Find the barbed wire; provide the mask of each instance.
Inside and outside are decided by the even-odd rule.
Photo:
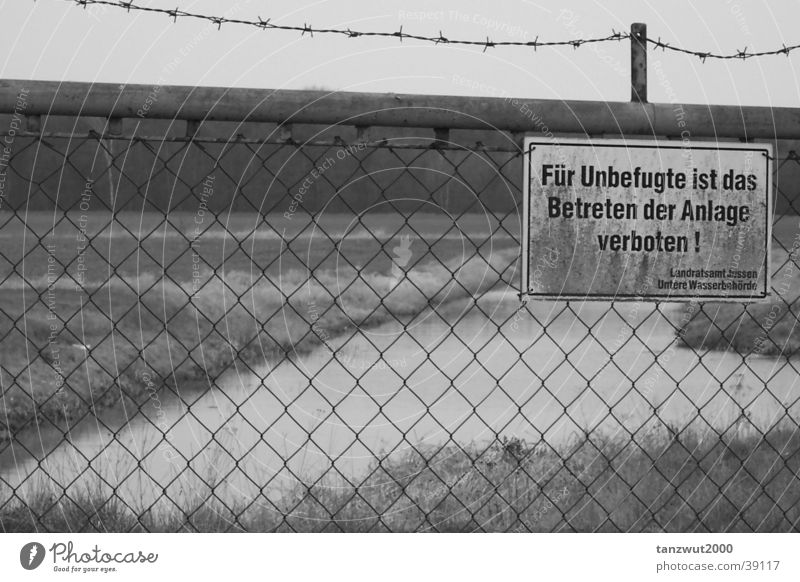
[[[299,32],[303,35],[308,34],[312,37],[317,34],[346,36],[350,38],[371,37],[398,38],[401,42],[405,39],[423,41],[440,44],[481,46],[485,49],[501,46],[525,46],[533,48],[559,46],[571,46],[578,48],[585,44],[623,40],[631,37],[628,33],[612,31],[608,36],[595,38],[552,41],[539,41],[538,36],[532,41],[494,41],[488,36],[482,40],[476,40],[449,38],[440,31],[438,36],[428,36],[404,32],[402,25],[398,31],[361,31],[348,28],[317,28],[305,23],[301,26],[297,25],[285,25],[272,22],[271,18],[263,19],[258,15],[258,20],[249,20],[192,13],[179,8],[169,9],[138,5],[132,1],[118,0],[62,0],[84,7],[93,5],[108,6],[121,9],[164,14],[176,21],[179,17],[205,20],[214,24],[219,28],[224,24],[246,25],[265,30],[275,30]]]
[[[630,33],[612,30],[611,34],[602,37],[548,41],[540,41],[538,35],[532,40],[516,41],[512,40],[496,41],[488,37],[479,40],[447,37],[440,30],[438,36],[429,36],[404,32],[402,24],[398,31],[373,31],[353,30],[349,28],[316,28],[306,23],[301,26],[273,23],[271,18],[252,20],[202,14],[185,11],[179,8],[169,9],[140,5],[131,0],[62,0],[86,8],[90,6],[103,6],[133,11],[163,14],[171,18],[176,22],[178,18],[186,18],[204,20],[216,25],[219,29],[224,24],[246,25],[265,30],[277,30],[295,32],[305,35],[338,35],[350,38],[369,37],[398,38],[401,42],[405,39],[441,44],[474,46],[483,47],[484,52],[489,48],[510,46],[538,48],[571,46],[576,49],[588,44],[623,41],[633,37]],[[684,48],[659,39],[645,38],[646,42],[656,48],[697,57],[703,62],[708,59],[731,60],[735,59],[744,60],[759,57],[783,55],[788,57],[791,52],[800,49],[800,44],[790,45],[782,44],[780,49],[750,52],[747,47],[731,53],[717,53],[709,51],[700,51]]]
[[[749,52],[747,47],[741,50],[737,49],[736,52],[724,54],[692,50],[673,45],[662,41],[660,37],[657,39],[647,38],[646,42],[658,48],[697,57],[703,62],[707,59],[731,60],[736,59],[744,60],[759,57],[785,55],[788,57],[791,52],[800,48],[800,44],[792,45],[789,46],[782,44],[781,48],[767,51]]]

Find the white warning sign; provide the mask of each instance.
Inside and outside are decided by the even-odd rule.
[[[730,300],[747,301],[766,298],[769,288],[769,255],[771,235],[771,145],[763,144],[657,141],[559,139],[546,141],[526,138],[525,150],[522,292],[533,298],[558,299]]]

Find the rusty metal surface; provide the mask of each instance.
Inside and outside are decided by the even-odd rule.
[[[491,129],[515,132],[557,132],[585,134],[680,136],[685,127],[691,127],[692,137],[735,137],[751,139],[791,139],[800,134],[800,114],[796,108],[713,106],[690,104],[666,104],[452,96],[232,88],[9,80],[0,82],[0,113],[13,113],[20,94],[26,95],[25,115],[88,116],[182,120],[233,121],[400,127],[446,127],[452,129]]]
[[[691,299],[752,301],[765,298],[768,292],[770,224],[770,145],[750,144],[692,143],[689,147],[675,142],[562,140],[550,142],[528,140],[526,149],[529,160],[529,220],[530,236],[526,284],[532,296],[557,299],[586,297],[619,300],[645,298],[668,300]],[[539,263],[544,254],[555,264],[543,269]],[[619,183],[627,178],[631,184]]]

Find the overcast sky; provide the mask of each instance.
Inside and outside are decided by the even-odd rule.
[[[572,48],[498,48],[486,50],[383,38],[300,37],[298,33],[260,30],[238,25],[217,26],[197,20],[180,20],[175,24],[166,16],[96,6],[83,11],[68,0],[3,0],[2,74],[4,78],[282,88],[320,87],[345,90],[474,95],[510,95],[536,98],[629,100],[629,41]],[[769,50],[800,42],[800,3],[735,0],[629,2],[503,0],[499,1],[372,1],[244,0],[223,2],[208,0],[136,0],[139,4],[248,19],[269,18],[276,23],[395,32],[402,24],[404,32],[452,37],[500,40],[555,40],[604,36],[615,30],[628,30],[631,22],[646,22],[649,35],[691,49],[721,52]],[[741,61],[701,61],[695,57],[650,50],[650,101],[727,104],[797,106],[800,88],[797,75],[800,53]]]

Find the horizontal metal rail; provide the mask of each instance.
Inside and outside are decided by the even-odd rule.
[[[418,139],[385,137],[367,140],[321,139],[297,139],[293,138],[281,139],[268,134],[262,137],[247,137],[241,134],[227,137],[199,136],[194,135],[186,136],[161,136],[129,133],[117,134],[90,131],[83,134],[52,131],[26,131],[0,131],[0,138],[11,136],[18,138],[38,138],[74,139],[79,136],[84,137],[92,137],[112,142],[201,143],[228,145],[232,144],[253,145],[270,145],[335,148],[356,145],[363,148],[409,150],[432,149],[447,151],[494,152],[521,153],[521,146],[513,145],[488,146],[480,142],[456,142],[438,143],[432,139]]]
[[[800,108],[786,108],[589,101],[573,101],[480,97],[204,87],[133,85],[38,81],[0,80],[0,113],[9,114],[15,112],[33,116],[46,115],[185,120],[190,122],[205,121],[255,122],[462,129],[479,130],[493,129],[516,132],[646,135],[692,138],[789,139],[800,138]]]

